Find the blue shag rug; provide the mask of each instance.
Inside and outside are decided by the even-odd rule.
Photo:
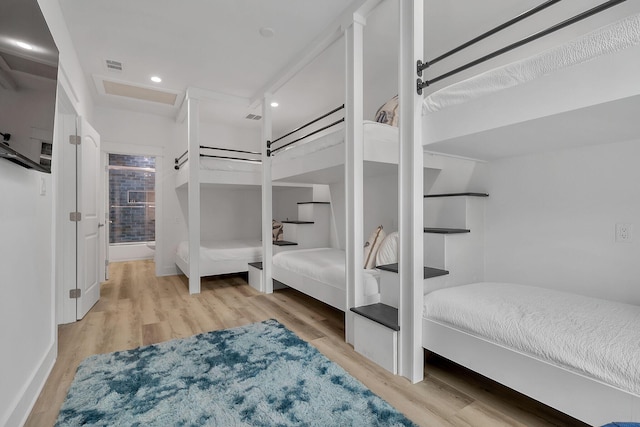
[[[59,414],[56,426],[350,426],[414,426],[414,424],[338,366],[275,320],[263,322],[226,330],[216,331],[131,350],[91,356],[81,363]]]

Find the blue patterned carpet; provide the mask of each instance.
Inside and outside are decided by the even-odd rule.
[[[58,417],[56,426],[370,426],[411,426],[415,425],[335,364],[274,319],[237,328],[212,332],[131,350],[88,357],[80,365]]]

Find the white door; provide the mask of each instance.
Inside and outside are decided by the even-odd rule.
[[[100,137],[82,116],[79,121],[78,132],[80,143],[76,147],[76,200],[77,210],[80,214],[80,219],[77,223],[77,243],[76,284],[79,295],[76,301],[76,316],[78,320],[82,319],[99,299],[100,295],[100,232],[99,228],[100,214],[99,204],[102,202],[99,196],[100,168]]]

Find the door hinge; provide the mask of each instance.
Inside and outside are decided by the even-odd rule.
[[[69,143],[73,145],[80,145],[81,143],[81,137],[77,135],[70,135],[69,138]]]
[[[80,212],[70,212],[70,221],[74,222],[78,222],[81,221],[82,217]]]
[[[69,298],[72,299],[77,299],[81,297],[81,289],[71,289],[69,292]]]

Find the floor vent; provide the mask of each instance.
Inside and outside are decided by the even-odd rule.
[[[244,118],[251,120],[260,120],[262,117],[263,116],[251,114],[249,114]]]
[[[106,66],[109,71],[115,71],[122,72],[123,70],[123,66],[121,62],[113,60],[108,60],[107,58],[106,62]]]

